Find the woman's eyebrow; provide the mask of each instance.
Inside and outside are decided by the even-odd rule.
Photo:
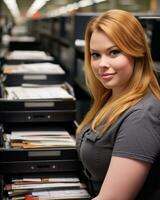
[[[106,51],[109,51],[115,48],[119,48],[115,45],[114,45],[112,46],[111,46],[107,48],[106,47]],[[97,49],[90,49],[90,51],[96,52],[100,51]]]
[[[109,51],[115,48],[117,48],[117,46],[115,45],[112,46],[107,48],[106,50]]]

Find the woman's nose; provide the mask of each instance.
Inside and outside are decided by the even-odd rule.
[[[108,60],[107,56],[103,55],[103,57],[102,55],[99,63],[99,67],[109,67],[110,66],[109,62],[109,58]]]

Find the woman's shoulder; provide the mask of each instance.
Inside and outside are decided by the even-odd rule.
[[[160,99],[159,99],[154,95],[150,92],[146,94],[137,104],[132,107],[133,110],[143,110],[144,113],[147,112],[158,115],[160,118]]]

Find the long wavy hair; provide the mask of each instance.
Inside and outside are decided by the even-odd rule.
[[[140,101],[149,89],[159,100],[160,98],[160,88],[157,79],[152,59],[145,32],[139,21],[130,13],[126,11],[122,10],[110,10],[99,16],[94,18],[88,23],[85,34],[85,73],[86,83],[91,96],[93,101],[90,109],[77,129],[78,134],[84,126],[89,123],[92,129],[96,132],[96,128],[103,123],[103,132],[105,132],[126,110]],[[103,86],[100,82],[95,76],[93,72],[91,67],[90,44],[90,39],[92,34],[94,30],[99,30],[104,32],[111,41],[115,43],[118,48],[123,52],[133,57],[134,59],[134,68],[133,73],[127,88],[114,102],[106,103],[111,91]]]

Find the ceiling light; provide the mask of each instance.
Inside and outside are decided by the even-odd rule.
[[[108,0],[94,0],[94,3],[100,3]]]
[[[27,12],[26,16],[29,17],[33,17],[31,16],[35,13],[46,4],[49,0],[35,0]]]
[[[14,18],[16,18],[20,17],[20,13],[16,0],[3,0],[6,5],[10,11]]]
[[[48,17],[53,17],[65,14],[72,11],[76,10],[82,7],[85,7],[90,6],[94,4],[99,3],[106,1],[108,0],[80,0],[79,2],[71,4],[66,5],[68,6],[63,6],[59,8],[49,12],[47,14]]]
[[[82,0],[80,1],[79,2],[79,7],[86,7],[92,5],[93,5],[93,0]]]

